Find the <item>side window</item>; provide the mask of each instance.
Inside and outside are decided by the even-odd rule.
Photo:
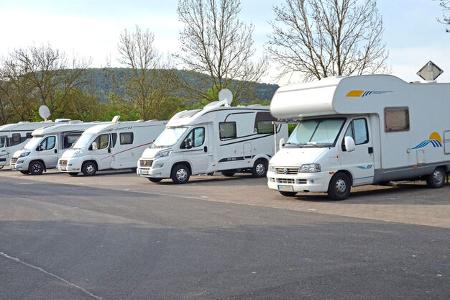
[[[109,144],[109,134],[103,134],[99,136],[93,141],[97,144],[97,150],[105,149],[108,148]],[[91,146],[92,148],[92,145]]]
[[[20,133],[13,133],[11,137],[11,146],[17,145],[21,143],[22,141],[21,142],[21,137]]]
[[[406,107],[390,107],[385,109],[384,113],[385,121],[385,132],[392,132],[409,131],[410,127],[409,113],[409,109]]]
[[[363,118],[359,119],[356,119],[351,122],[345,134],[346,138],[348,136],[353,138],[355,142],[355,145],[359,145],[368,143],[369,141],[368,129],[367,124],[367,120]]]
[[[232,139],[237,137],[237,133],[236,122],[223,122],[219,123],[219,132],[220,140]]]
[[[69,134],[64,136],[63,145],[63,149],[66,149],[72,147],[73,144],[77,141],[81,134]]]
[[[120,144],[123,145],[133,144],[134,136],[132,132],[127,132],[125,133],[120,133]]]
[[[41,142],[40,147],[41,151],[48,150],[50,150],[54,148],[56,143],[56,137],[54,136],[50,136],[46,138]]]
[[[198,147],[203,145],[205,138],[205,128],[201,127],[194,129],[194,136],[193,147]]]
[[[257,134],[274,134],[274,127],[272,123],[272,122],[277,120],[269,113],[271,112],[259,112],[256,114],[255,123],[255,130]]]
[[[26,135],[26,139],[31,139],[32,137],[32,133],[31,132],[27,132]]]
[[[112,147],[115,147],[117,140],[117,133],[113,133],[111,134],[112,142]]]

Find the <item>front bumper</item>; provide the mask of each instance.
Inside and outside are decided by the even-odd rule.
[[[18,158],[14,157],[11,160],[10,165],[12,170],[21,171],[27,171],[29,168],[29,162],[30,160],[25,157]]]
[[[267,172],[268,186],[270,189],[287,192],[327,192],[330,180],[332,176],[329,172],[307,173],[300,173],[293,175],[287,175],[277,174],[274,172]]]
[[[157,178],[170,178],[170,170],[168,162],[166,159],[159,159],[155,160],[151,159],[141,158],[137,163],[137,169],[136,171],[137,175],[144,177]]]
[[[62,158],[58,160],[58,162],[57,167],[58,171],[65,173],[71,173],[80,172],[81,170],[82,163],[82,159],[72,158],[74,159],[68,159]]]

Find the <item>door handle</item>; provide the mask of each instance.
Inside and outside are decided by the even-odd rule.
[[[57,149],[54,149],[54,152],[55,154],[58,153]]]
[[[205,153],[209,151],[208,150],[207,146],[204,146],[204,151]]]
[[[111,153],[111,148],[108,148],[108,153]]]
[[[373,154],[374,150],[373,147],[368,147],[368,152],[369,154]]]

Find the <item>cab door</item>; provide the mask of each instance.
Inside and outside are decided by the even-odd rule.
[[[57,164],[58,160],[57,137],[55,136],[48,136],[40,143],[37,149],[39,153],[39,157],[43,160],[44,163],[46,168],[55,168]]]
[[[110,139],[110,134],[101,134],[95,139],[89,148],[94,158],[97,163],[99,170],[110,169],[113,160],[111,152],[113,151],[111,149],[112,145]]]
[[[342,169],[347,170],[353,175],[353,186],[373,183],[374,175],[374,157],[372,139],[370,135],[367,117],[354,118],[347,126],[344,137],[341,143],[341,151],[340,160]],[[351,152],[346,151],[344,143],[344,140],[346,136],[352,137],[355,142],[355,150]]]
[[[207,137],[206,127],[202,126],[193,128],[188,134],[182,143],[180,147],[181,153],[191,164],[192,172],[194,174],[199,174],[208,173],[210,169],[210,153],[209,144],[209,140]]]

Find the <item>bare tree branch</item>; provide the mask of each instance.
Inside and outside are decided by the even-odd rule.
[[[284,73],[299,72],[303,74],[306,80],[319,79],[331,76],[374,73],[385,69],[385,62],[388,55],[382,40],[383,24],[377,9],[375,0],[285,0],[285,3],[274,8],[276,17],[272,25],[273,30],[268,46],[268,50],[274,60],[282,66]]]

